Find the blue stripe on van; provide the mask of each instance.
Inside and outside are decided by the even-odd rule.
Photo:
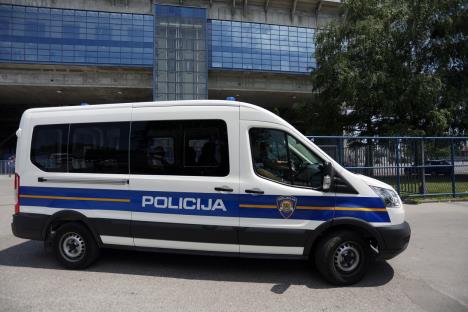
[[[99,189],[66,188],[36,187],[22,186],[20,190],[21,198],[20,205],[59,208],[88,209],[131,211],[157,213],[168,213],[190,215],[196,215],[257,218],[283,218],[276,207],[277,196],[267,195],[254,196],[246,194],[239,195],[235,194],[203,193],[169,192],[139,191]],[[389,222],[390,220],[382,201],[377,197],[329,196],[297,196],[296,209],[290,219],[321,220],[327,220],[334,217],[354,217],[371,222]],[[143,196],[153,197],[161,197],[172,198],[171,203],[173,207],[179,205],[179,201],[188,198],[200,199],[199,209],[192,209],[158,208],[150,203],[142,207]],[[226,209],[202,210],[210,204],[213,205],[216,199],[221,199]],[[368,211],[334,210],[334,206],[344,208],[380,208],[380,211]],[[190,201],[192,207],[197,205],[191,199]],[[263,208],[255,208],[257,204]],[[301,209],[302,206],[309,209]]]

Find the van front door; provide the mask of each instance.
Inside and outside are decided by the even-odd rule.
[[[289,133],[287,128],[275,124],[253,121],[241,121],[240,138],[241,150],[247,151],[241,154],[241,173],[240,177],[241,193],[239,206],[240,222],[239,240],[241,253],[274,254],[301,256],[305,254],[305,248],[310,232],[326,220],[333,217],[335,204],[335,194],[321,191],[323,162],[306,144]]]
[[[151,106],[149,107],[134,107],[131,126],[130,181],[132,213],[132,230],[135,246],[168,249],[222,252],[238,253],[237,229],[239,224],[238,214],[239,168],[238,149],[239,107],[205,107],[181,106],[163,107]]]

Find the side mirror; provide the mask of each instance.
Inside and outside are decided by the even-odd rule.
[[[332,186],[332,182],[334,178],[334,169],[331,163],[330,162],[326,162],[323,167],[323,171],[322,190],[325,191],[330,191],[330,190]]]

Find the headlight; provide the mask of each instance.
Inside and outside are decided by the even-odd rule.
[[[383,188],[374,186],[370,186],[373,191],[381,198],[387,208],[398,208],[401,206],[400,201],[398,194],[394,191],[390,189]]]

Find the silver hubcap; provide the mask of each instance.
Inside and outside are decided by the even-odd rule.
[[[356,269],[360,262],[360,255],[358,250],[355,245],[351,242],[345,242],[338,246],[335,252],[334,257],[334,261],[335,267],[341,271],[348,273]]]
[[[81,260],[84,255],[85,251],[85,243],[83,238],[79,234],[75,233],[68,233],[63,235],[60,243],[60,251],[63,257],[67,258],[67,260],[74,262]]]

